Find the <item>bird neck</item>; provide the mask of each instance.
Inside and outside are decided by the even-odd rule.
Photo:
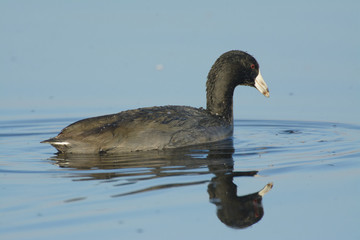
[[[236,87],[233,82],[231,74],[227,74],[225,75],[218,72],[217,74],[213,74],[210,72],[208,77],[207,86],[207,109],[211,114],[222,117],[226,121],[231,125],[233,125],[233,95],[235,87]]]

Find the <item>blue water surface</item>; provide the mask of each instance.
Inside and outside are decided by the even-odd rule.
[[[220,143],[171,151],[141,152],[125,154],[119,156],[57,155],[52,147],[38,142],[53,135],[63,126],[75,120],[70,118],[8,121],[1,121],[0,142],[2,149],[0,171],[2,197],[0,201],[1,222],[0,233],[3,239],[49,239],[80,238],[95,239],[101,237],[108,239],[116,239],[120,236],[129,239],[152,239],[163,237],[175,239],[194,238],[216,239],[220,237],[283,238],[337,239],[346,233],[347,239],[355,239],[360,236],[357,226],[357,220],[360,213],[357,203],[360,198],[358,183],[360,178],[359,149],[360,126],[355,125],[321,122],[251,120],[236,121],[234,138]],[[273,188],[262,197],[257,194],[268,184],[274,184]]]

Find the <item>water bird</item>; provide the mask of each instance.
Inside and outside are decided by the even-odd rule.
[[[41,142],[50,144],[62,153],[87,154],[116,153],[137,151],[170,149],[219,141],[229,138],[233,133],[233,95],[235,87],[242,85],[254,87],[265,96],[269,98],[269,90],[260,72],[259,64],[254,57],[244,51],[232,50],[221,55],[215,62],[208,73],[206,85],[206,96],[207,100],[206,109],[187,106],[164,106],[148,107],[124,111],[118,113],[84,119],[71,124],[63,129],[57,136]]]

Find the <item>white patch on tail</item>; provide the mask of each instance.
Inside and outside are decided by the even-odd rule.
[[[50,144],[57,145],[68,145],[71,143],[67,142],[50,142]]]

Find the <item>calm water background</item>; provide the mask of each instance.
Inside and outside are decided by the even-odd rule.
[[[358,224],[360,192],[359,140],[360,111],[356,108],[359,103],[360,33],[359,1],[303,1],[299,2],[279,1],[183,1],[179,2],[159,1],[75,1],[2,1],[0,7],[0,239],[62,239],[67,238],[154,239],[160,236],[173,239],[194,238],[218,239],[224,237],[315,239],[360,239]],[[234,105],[236,124],[233,142],[175,152],[111,157],[70,159],[63,156],[56,156],[54,149],[38,142],[54,135],[69,123],[85,117],[111,113],[137,107],[171,104],[205,106],[205,80],[210,67],[220,54],[231,49],[245,50],[254,55],[260,64],[262,74],[270,89],[270,99],[266,99],[254,89],[244,87],[236,89]],[[261,220],[241,230],[228,227],[217,212],[222,198],[217,195],[214,186],[224,186],[217,189],[236,189],[235,196],[243,196],[259,191],[270,182],[274,183],[273,189],[262,198],[264,217],[259,208],[250,208]],[[229,206],[241,198],[234,198]]]

